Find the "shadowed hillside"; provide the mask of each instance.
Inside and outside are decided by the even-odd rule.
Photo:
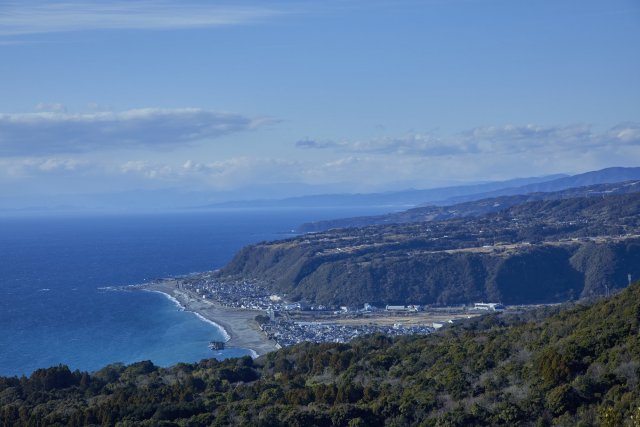
[[[244,248],[218,275],[222,278],[238,276],[266,281],[274,291],[323,304],[401,303],[436,304],[467,303],[482,300],[500,301],[510,304],[556,302],[598,294],[606,294],[607,290],[627,286],[629,273],[634,278],[640,277],[640,192],[607,196],[533,201],[509,207],[498,212],[477,217],[332,230],[280,241],[261,243]]]

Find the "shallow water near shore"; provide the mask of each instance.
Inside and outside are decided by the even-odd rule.
[[[208,341],[223,339],[223,332],[189,312],[183,311],[160,293],[133,291],[110,291],[102,288],[140,283],[157,278],[221,268],[244,245],[260,241],[289,237],[293,228],[306,221],[378,213],[383,210],[356,210],[230,211],[157,215],[103,216],[0,217],[0,375],[28,375],[37,368],[66,363],[70,368],[93,371],[113,362],[130,363],[141,360],[151,360],[158,365],[167,366],[180,362],[191,362],[210,357],[224,358],[250,354],[250,349],[230,349],[215,353],[207,348]]]

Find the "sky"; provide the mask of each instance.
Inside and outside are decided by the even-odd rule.
[[[7,0],[0,3],[0,208],[11,209],[63,200],[67,203],[95,194],[153,194],[172,198],[184,193],[205,194],[213,201],[334,192],[371,192],[432,187],[561,173],[573,174],[613,166],[640,166],[640,3],[636,0],[438,0],[208,1],[180,0],[103,1]]]

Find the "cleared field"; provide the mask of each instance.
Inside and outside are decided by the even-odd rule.
[[[381,312],[364,314],[360,314],[356,316],[329,316],[309,315],[308,312],[302,315],[291,316],[291,320],[298,321],[313,321],[330,324],[338,324],[355,326],[362,325],[369,325],[392,326],[395,324],[401,324],[407,326],[414,326],[425,325],[430,326],[434,323],[446,323],[450,320],[455,321],[455,320],[471,318],[483,314],[487,312],[479,312],[439,313],[429,312],[399,313]]]
[[[454,314],[428,313],[401,314],[390,314],[369,316],[358,318],[337,319],[331,323],[351,325],[389,325],[400,324],[408,326],[417,325],[429,325],[433,323],[446,323],[450,320],[455,320],[471,318],[479,315],[479,313],[467,314]]]

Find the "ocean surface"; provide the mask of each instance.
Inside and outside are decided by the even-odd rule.
[[[163,367],[180,362],[192,362],[211,357],[222,358],[251,354],[248,349],[230,349],[215,353],[207,348],[208,341],[223,337],[220,330],[189,312],[182,311],[164,295],[155,292],[105,290],[104,287],[135,284],[158,278],[220,268],[244,245],[261,241],[290,237],[294,228],[306,221],[380,213],[385,210],[346,210],[229,211],[145,215],[0,217],[0,376],[28,375],[37,368],[66,364],[72,369],[93,371],[114,362],[130,363],[148,359]]]

